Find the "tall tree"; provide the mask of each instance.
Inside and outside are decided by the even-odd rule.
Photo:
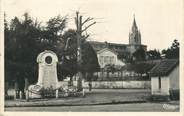
[[[164,57],[170,59],[179,58],[179,50],[180,48],[178,40],[175,39],[172,44],[170,48],[162,50],[162,54],[166,56]]]
[[[14,80],[17,84],[16,84],[19,90],[24,91],[24,79],[27,78],[30,80],[34,81],[36,74],[34,72],[36,67],[35,64],[36,55],[34,54],[38,53],[36,48],[36,44],[35,43],[37,38],[39,38],[39,35],[40,31],[39,27],[34,21],[28,14],[29,13],[25,13],[23,16],[23,20],[20,19],[16,17],[13,19],[12,19],[8,29],[8,31],[6,27],[5,30],[5,81],[6,79],[10,80]]]
[[[63,56],[62,65],[61,63],[60,67],[62,70],[63,75],[67,76],[67,75],[71,77],[75,74],[78,72],[76,71],[81,71],[83,73],[91,73],[95,72],[99,70],[99,66],[97,57],[96,53],[90,44],[86,41],[82,41],[81,44],[81,51],[82,55],[81,59],[82,61],[80,65],[78,65],[77,60],[77,46],[78,48],[77,41],[77,37],[76,30],[69,29],[69,30],[64,33],[63,37],[62,37],[65,44],[65,48],[63,54],[64,58]]]
[[[67,17],[62,17],[59,15],[55,17],[48,19],[50,20],[46,22],[46,27],[45,27],[43,31],[42,29],[42,41],[40,42],[44,43],[43,46],[44,49],[48,49],[52,50],[58,54],[59,54],[60,50],[63,49],[64,45],[63,45],[61,37],[62,37],[62,32],[63,34],[65,27],[66,29],[67,21]]]
[[[77,72],[77,44],[76,31],[71,29],[70,29],[64,33],[62,37],[62,42],[64,46],[61,52],[61,61],[58,65],[58,70],[60,70],[58,74],[61,75],[58,77],[61,77],[60,80],[65,79],[63,78],[70,77],[72,80],[72,78]]]
[[[92,20],[94,19],[89,17],[84,20],[83,21],[83,16],[79,14],[81,13],[77,12],[76,13],[75,22],[76,26],[77,40],[77,47],[78,45],[77,52],[77,61],[79,69],[78,74],[79,78],[78,80],[78,84],[77,86],[79,91],[82,90],[82,79],[85,78],[85,73],[79,68],[81,67],[83,62],[84,62],[82,58],[82,54],[83,55],[81,51],[81,43],[83,43],[89,36],[89,34],[87,34],[87,29],[94,25],[95,23],[96,25],[96,22]],[[86,32],[85,36],[84,33],[84,32]]]
[[[142,47],[138,49],[133,53],[133,57],[134,57],[136,61],[144,61],[146,57],[146,55],[145,51]]]

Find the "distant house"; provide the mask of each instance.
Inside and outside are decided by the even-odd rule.
[[[179,99],[179,60],[173,59],[169,59],[171,60],[163,60],[151,69],[150,73],[151,81],[152,96],[153,96],[152,98],[156,100],[164,100],[175,99]]]
[[[104,48],[104,49],[97,51],[98,63],[99,61],[100,68],[104,68],[106,64],[107,65],[110,64],[116,65],[123,66],[125,65],[125,63],[118,59],[117,56],[118,54],[115,52],[107,48]]]

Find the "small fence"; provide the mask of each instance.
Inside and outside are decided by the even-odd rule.
[[[150,79],[148,75],[144,74],[140,75],[142,74],[138,74],[134,72],[120,72],[116,71],[118,72],[97,72],[93,74],[92,81],[149,81]]]
[[[117,77],[98,77],[94,76],[93,78],[92,76],[92,81],[151,81],[149,80],[151,79],[146,76],[131,76]]]

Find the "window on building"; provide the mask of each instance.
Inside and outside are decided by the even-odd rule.
[[[159,75],[158,79],[159,83],[159,89],[161,89],[161,77]]]
[[[104,56],[104,63],[106,63],[108,62],[107,59],[108,61],[107,56]]]
[[[101,62],[99,63],[103,65],[103,56],[100,56],[99,62]]]
[[[111,56],[110,59],[110,64],[113,64],[114,62],[114,56]]]
[[[107,64],[111,63],[110,62],[110,56],[107,56]]]

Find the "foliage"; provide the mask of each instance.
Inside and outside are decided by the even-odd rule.
[[[105,64],[104,71],[111,72],[112,72],[112,73],[116,71],[118,69],[116,69],[114,64],[107,64],[106,66]]]
[[[18,82],[22,89],[24,83],[21,82],[24,81],[24,78],[28,78],[31,83],[35,82],[37,80],[38,68],[36,61],[37,55],[41,52],[47,49],[48,50],[52,50],[58,54],[59,52],[60,54],[60,50],[62,47],[62,42],[60,41],[60,37],[61,35],[55,33],[58,32],[62,32],[65,27],[66,23],[66,19],[57,16],[56,18],[51,18],[45,27],[41,26],[41,23],[34,19],[30,17],[28,13],[23,14],[23,19],[16,17],[15,18],[11,20],[10,24],[7,23],[5,18],[5,68],[5,72],[6,80],[14,80]],[[19,80],[23,80],[21,81],[17,81]],[[56,20],[51,20],[54,19]]]
[[[63,62],[60,66],[62,70],[63,73],[62,74],[66,76],[72,76],[77,73],[78,70],[81,70],[83,72],[95,72],[99,70],[99,66],[97,56],[91,45],[86,41],[83,41],[81,45],[82,59],[80,63],[77,63],[77,42],[76,31],[71,29],[70,29],[64,33],[63,37],[62,37],[65,44],[67,43],[67,46],[65,46],[63,57]]]
[[[146,74],[156,65],[153,63],[137,63],[135,64],[134,65],[134,71],[137,73],[142,74],[146,73]]]
[[[141,62],[136,62],[138,63],[127,64],[123,67],[125,71],[126,70],[129,71],[133,71],[140,74],[148,73],[153,67],[154,65],[155,67],[155,63],[151,63]]]
[[[56,93],[56,89],[55,91],[52,86],[51,87],[43,88],[40,90],[40,93],[43,98],[55,98]]]
[[[179,50],[180,48],[178,40],[175,39],[172,44],[170,48],[162,50],[162,54],[166,56],[164,57],[170,59],[179,58]]]
[[[142,47],[138,49],[133,53],[133,57],[134,57],[136,61],[144,61],[146,57],[146,55],[145,51]]]
[[[130,52],[119,52],[117,57],[119,57],[117,58],[127,63],[130,62],[131,62],[131,56]]]
[[[154,49],[155,50],[151,50],[147,51],[147,54],[148,58],[146,59],[150,60],[154,60],[161,59],[161,54],[158,50]]]
[[[77,87],[75,86],[68,86],[66,87],[60,87],[59,90],[59,96],[64,97],[73,96],[71,97],[75,96],[78,96],[79,94],[77,90]]]
[[[77,73],[77,46],[76,42],[77,44],[76,31],[74,30],[70,29],[64,33],[62,37],[62,41],[65,46],[62,48],[62,52],[63,51],[61,55],[60,54],[61,61],[58,65],[58,70],[62,70],[61,71],[59,75],[61,78],[62,76],[61,80],[65,78],[66,77],[71,77],[75,74]]]
[[[23,15],[24,19],[22,20],[16,17],[13,19],[12,20],[8,28],[5,29],[5,73],[9,75],[8,77],[12,77],[12,79],[28,77],[34,77],[32,76],[36,73],[33,72],[36,67],[35,64],[35,60],[37,56],[38,52],[38,47],[36,43],[36,38],[37,40],[40,36],[40,32],[41,30],[39,24],[31,18],[28,14],[29,13],[26,13]]]
[[[96,53],[93,48],[89,43],[85,41],[85,42],[82,43],[81,48],[82,57],[82,61],[79,67],[80,67],[81,71],[84,72],[91,72],[89,73],[98,72],[100,69],[100,65],[99,67],[98,59]]]

